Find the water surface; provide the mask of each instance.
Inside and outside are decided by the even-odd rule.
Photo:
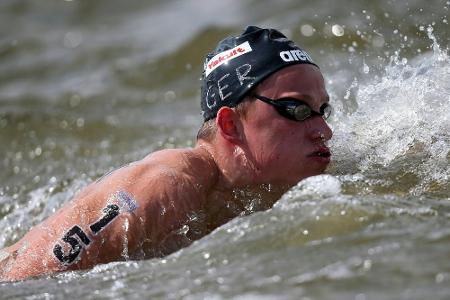
[[[449,1],[292,1],[171,1],[44,1],[6,0],[0,7],[0,249],[13,243],[72,197],[77,191],[108,171],[162,148],[192,146],[201,120],[199,104],[199,80],[204,56],[224,35],[237,33],[247,25],[272,26],[280,29],[306,49],[321,67],[335,110],[330,122],[335,134],[330,144],[334,159],[328,174],[304,180],[281,198],[272,209],[235,219],[190,246],[163,259],[105,264],[88,271],[72,272],[15,283],[0,283],[1,299],[113,298],[118,299],[423,299],[450,299],[450,263],[450,151],[450,105]]]

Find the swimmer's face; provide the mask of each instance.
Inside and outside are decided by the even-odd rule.
[[[262,182],[295,184],[299,181],[307,177],[323,173],[330,161],[330,153],[325,144],[332,136],[332,131],[323,118],[319,115],[315,115],[303,121],[294,121],[280,115],[274,107],[262,101],[255,100],[251,103],[246,117],[243,121],[246,140],[249,152],[258,173],[258,181]],[[329,101],[329,96],[325,88],[323,76],[317,67],[307,64],[300,64],[287,67],[273,74],[262,82],[254,91],[259,95],[274,99],[289,97],[303,101],[314,111],[319,112],[321,107]]]

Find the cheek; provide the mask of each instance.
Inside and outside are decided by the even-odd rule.
[[[263,118],[256,118],[247,123],[244,129],[249,149],[255,162],[261,167],[266,166],[280,168],[280,163],[285,164],[289,159],[291,152],[297,160],[304,149],[303,145],[306,139],[306,127],[299,123],[288,122],[276,115],[272,116],[266,116]],[[267,120],[271,120],[269,123]]]
[[[266,143],[264,149],[260,149],[264,155],[263,157],[264,161],[269,163],[272,162],[273,164],[288,161],[296,156],[298,159],[298,154],[302,152],[303,148],[304,135],[302,131],[297,129],[289,128],[283,128],[283,130],[280,130],[271,134]],[[279,165],[275,167],[280,167]]]
[[[260,127],[256,130],[250,129],[246,134],[248,148],[254,161],[258,166],[260,168],[266,165],[272,160],[276,159],[279,155],[279,148],[282,141],[279,137],[274,130],[271,130],[265,127]]]

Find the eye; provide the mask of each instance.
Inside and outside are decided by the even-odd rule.
[[[294,115],[296,119],[301,121],[307,119],[310,115],[311,117],[311,108],[306,105],[300,104],[302,105],[297,105],[294,110]]]

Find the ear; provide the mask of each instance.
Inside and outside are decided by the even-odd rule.
[[[217,114],[216,119],[216,124],[219,132],[223,138],[235,144],[239,144],[242,140],[242,124],[240,119],[238,115],[234,110],[229,107],[224,107],[220,108]]]

